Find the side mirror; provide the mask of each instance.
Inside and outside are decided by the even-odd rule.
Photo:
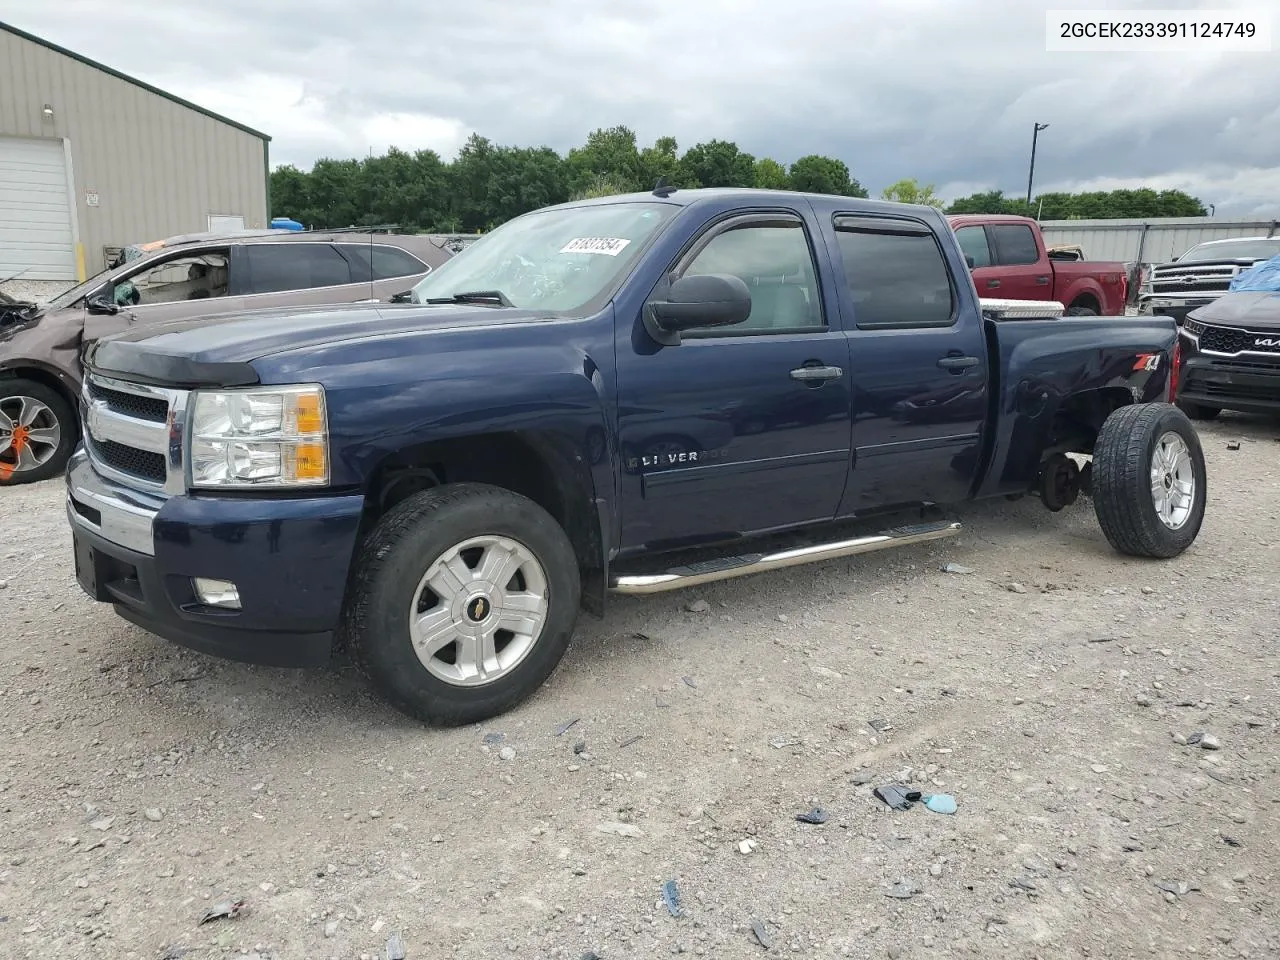
[[[975,269],[976,265],[975,257],[967,255],[966,254],[965,258],[968,268],[971,270]]]
[[[388,302],[393,303],[412,303],[412,290],[407,290],[396,293],[389,298]]]
[[[85,303],[88,313],[98,315],[116,315],[121,309],[104,293],[95,293],[86,297]]]
[[[735,276],[709,274],[681,277],[672,283],[666,300],[651,302],[648,307],[653,321],[651,332],[659,342],[667,344],[678,343],[680,332],[689,329],[728,326],[743,322],[749,317],[752,305],[749,289],[743,280]]]

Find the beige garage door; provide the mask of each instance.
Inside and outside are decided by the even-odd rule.
[[[68,178],[63,141],[0,137],[0,282],[18,274],[25,280],[50,281],[73,281],[77,279]]]

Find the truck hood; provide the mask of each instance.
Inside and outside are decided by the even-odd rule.
[[[1222,268],[1226,270],[1236,267],[1247,268],[1266,258],[1250,258],[1225,258],[1201,260],[1186,262],[1171,261],[1166,263],[1155,265],[1152,269],[1153,274],[1166,275],[1177,275],[1183,273],[1192,273],[1201,272],[1206,268]]]
[[[140,327],[96,341],[85,357],[94,372],[157,384],[184,387],[249,385],[259,381],[250,362],[277,353],[349,340],[417,332],[533,322],[547,317],[541,313],[524,309],[469,305],[374,304],[370,303],[300,309],[295,307],[214,315]]]
[[[1280,330],[1280,293],[1257,291],[1243,291],[1225,294],[1212,302],[1190,312],[1187,318],[1217,326],[1240,328],[1252,331],[1267,331]]]

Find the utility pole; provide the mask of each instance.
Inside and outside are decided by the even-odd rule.
[[[1028,182],[1026,201],[1029,207],[1032,197],[1032,189],[1037,141],[1039,132],[1049,127],[1048,123],[1043,124],[1036,122],[1034,125]]]

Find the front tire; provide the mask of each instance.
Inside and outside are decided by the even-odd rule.
[[[1170,404],[1154,403],[1123,407],[1113,412],[1102,425],[1094,450],[1092,468],[1092,488],[1095,511],[1103,533],[1114,548],[1127,555],[1168,559],[1182,553],[1195,539],[1202,524],[1207,494],[1207,477],[1203,451],[1195,429],[1182,411]]]
[[[61,473],[75,447],[78,436],[78,426],[73,408],[58,391],[37,381],[17,378],[0,380],[0,487],[46,480]]]
[[[1216,419],[1223,410],[1219,407],[1207,406],[1183,400],[1177,400],[1176,404],[1190,419],[1206,421]]]
[[[1070,306],[1065,312],[1065,316],[1097,316],[1098,312],[1089,306]]]
[[[568,647],[577,618],[581,588],[577,558],[567,535],[551,515],[530,499],[498,487],[467,483],[440,486],[411,496],[388,512],[361,546],[344,628],[354,661],[386,699],[402,711],[431,725],[450,726],[479,722],[506,712],[530,696],[550,676]]]

